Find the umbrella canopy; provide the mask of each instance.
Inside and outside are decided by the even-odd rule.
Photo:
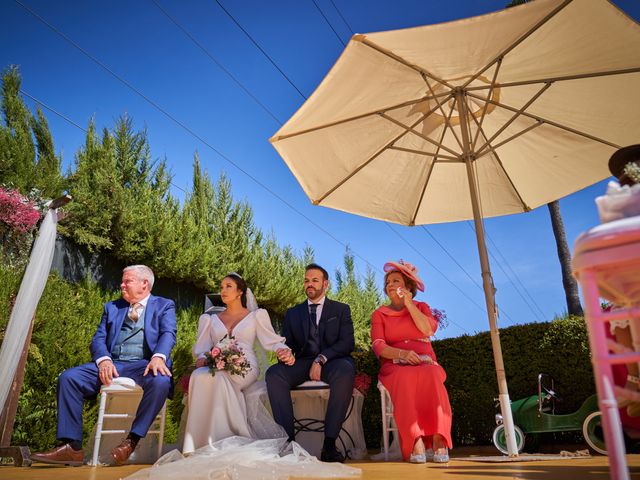
[[[497,329],[493,286],[485,247],[481,218],[529,211],[608,177],[607,160],[614,150],[640,139],[640,26],[606,0],[538,0],[519,7],[443,24],[353,36],[346,49],[316,91],[270,140],[314,204],[405,225],[475,220],[503,414],[510,454],[516,453],[508,395]]]
[[[609,176],[605,160],[617,147],[637,142],[640,135],[638,108],[640,104],[640,26],[605,0],[538,0],[525,5],[474,18],[430,26],[354,36],[331,71],[308,100],[271,140],[314,204],[406,225],[457,221],[473,218],[465,164],[458,89],[470,114],[468,123],[483,215],[489,217],[527,211],[581,189]]]

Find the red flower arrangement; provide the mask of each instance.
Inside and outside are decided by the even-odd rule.
[[[365,397],[367,393],[372,381],[371,376],[365,373],[359,373],[355,375],[354,384],[354,388],[358,389]]]

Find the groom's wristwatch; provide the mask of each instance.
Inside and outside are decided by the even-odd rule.
[[[327,362],[327,358],[324,355],[320,354],[314,359],[314,363],[317,363],[321,365],[322,366]]]

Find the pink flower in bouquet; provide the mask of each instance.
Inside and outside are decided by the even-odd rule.
[[[250,364],[245,355],[242,349],[233,336],[229,336],[225,335],[211,350],[205,354],[210,373],[214,376],[220,371],[224,371],[231,375],[239,375],[243,377],[250,371]]]

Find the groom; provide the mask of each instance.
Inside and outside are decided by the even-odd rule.
[[[325,435],[321,456],[321,461],[334,462],[342,462],[346,458],[336,449],[336,441],[342,427],[348,407],[351,401],[355,372],[355,364],[350,355],[354,348],[354,338],[353,325],[349,306],[326,298],[325,293],[328,287],[328,275],[326,270],[317,264],[309,264],[305,270],[304,285],[307,301],[291,308],[286,312],[282,334],[286,339],[286,343],[291,349],[281,349],[276,352],[281,363],[271,366],[265,375],[269,398],[275,420],[285,429],[290,441],[294,439],[294,417],[290,389],[308,380],[321,380],[329,385],[330,393],[325,420]]]
[[[59,376],[57,393],[58,413],[57,439],[63,442],[61,446],[47,452],[31,454],[32,461],[54,464],[82,465],[84,457],[82,449],[82,412],[84,399],[97,396],[102,385],[109,385],[116,376],[130,377],[142,387],[144,392],[128,437],[119,445],[112,450],[111,455],[116,464],[123,464],[135,449],[139,440],[145,436],[150,426],[165,402],[171,388],[170,353],[176,342],[176,325],[175,306],[173,301],[150,294],[155,279],[152,270],[145,265],[134,265],[124,268],[121,285],[122,298],[105,304],[101,321],[90,345],[92,362],[66,370]]]

